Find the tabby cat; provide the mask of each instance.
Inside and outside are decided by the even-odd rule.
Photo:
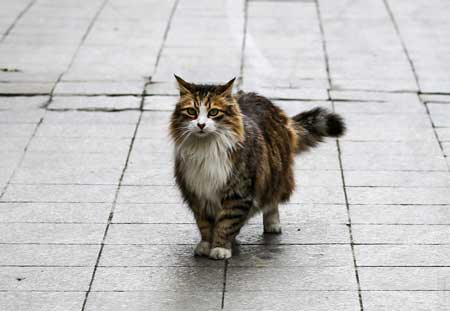
[[[175,145],[175,178],[183,198],[194,214],[202,238],[195,249],[195,254],[216,259],[226,259],[232,256],[232,243],[242,227],[249,218],[259,212],[263,213],[264,233],[281,233],[281,228],[277,204],[288,201],[295,188],[293,170],[294,156],[313,147],[325,137],[340,137],[346,129],[341,116],[318,107],[290,118],[279,108],[266,98],[253,93],[242,93],[232,94],[233,79],[224,85],[204,85],[189,83],[175,75],[180,91],[180,98],[171,117],[170,133]]]

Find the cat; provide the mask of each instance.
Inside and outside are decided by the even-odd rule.
[[[326,137],[341,137],[346,129],[342,117],[323,108],[317,108],[289,117],[268,99],[255,93],[232,92],[234,79],[223,85],[209,85],[189,83],[175,75],[180,93],[180,97],[170,118],[170,135],[175,145],[175,179],[184,200],[194,214],[201,238],[194,251],[197,256],[208,256],[213,259],[229,259],[232,255],[232,243],[246,221],[259,212],[263,212],[263,225],[265,233],[281,233],[278,204],[288,201],[295,187],[293,168],[295,155],[314,147]]]

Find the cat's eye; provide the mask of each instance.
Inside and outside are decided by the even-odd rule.
[[[189,115],[191,116],[195,116],[197,115],[197,111],[193,108],[187,108],[186,110]]]
[[[210,110],[209,109],[208,115],[212,117],[217,116],[219,112],[219,110],[214,108]]]

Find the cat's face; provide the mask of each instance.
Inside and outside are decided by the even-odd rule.
[[[175,142],[179,144],[189,139],[213,139],[222,136],[238,136],[242,135],[242,120],[239,107],[232,95],[232,87],[234,79],[223,85],[198,85],[189,83],[176,76],[178,82],[180,91],[180,98],[173,113],[171,121],[171,134]],[[239,140],[240,137],[235,137]]]

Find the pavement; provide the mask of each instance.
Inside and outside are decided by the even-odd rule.
[[[450,310],[450,169],[450,62],[450,0],[297,0],[284,1],[166,0],[17,0],[0,2],[0,309],[5,311],[240,310],[438,311]],[[237,75],[237,89],[258,92],[271,98],[291,115],[319,105],[343,114],[348,124],[348,134],[338,141],[329,140],[315,151],[300,156],[295,164],[298,189],[289,204],[282,207],[283,235],[263,236],[260,216],[252,220],[240,234],[240,246],[234,257],[226,262],[193,257],[193,246],[199,238],[191,214],[183,207],[172,177],[172,148],[168,139],[168,118],[177,96],[173,72],[192,82],[225,82]]]

